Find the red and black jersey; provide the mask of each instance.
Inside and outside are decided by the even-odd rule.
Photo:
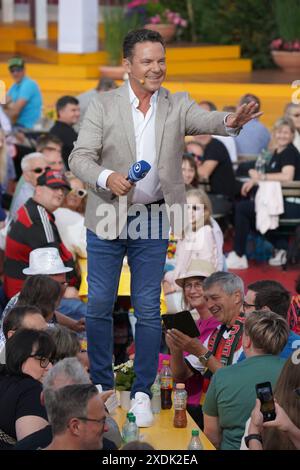
[[[26,276],[22,273],[23,269],[28,267],[29,263],[29,255],[32,250],[45,247],[55,247],[58,249],[65,266],[74,268],[69,274],[68,280],[73,284],[76,282],[75,273],[75,266],[71,252],[66,248],[61,239],[55,223],[55,216],[46,209],[31,198],[18,211],[15,219],[11,224],[9,228],[6,240],[4,267],[4,290],[7,297],[10,298],[20,291]]]

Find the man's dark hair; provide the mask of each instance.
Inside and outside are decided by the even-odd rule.
[[[7,341],[8,335],[7,337],[9,331],[16,331],[22,327],[22,324],[26,315],[37,314],[42,315],[41,311],[37,307],[28,305],[22,306],[17,306],[11,309],[4,319],[3,322],[3,332]]]
[[[51,360],[53,355],[55,354],[55,345],[52,338],[46,333],[48,332],[29,329],[20,329],[6,341],[5,354],[6,352],[6,365],[0,369],[2,374],[8,373],[10,375],[23,375],[22,366],[26,360],[30,357],[34,348],[34,352],[37,357],[49,358]]]
[[[123,44],[123,57],[128,59],[132,58],[134,48],[136,43],[151,42],[155,43],[160,42],[165,50],[165,43],[162,37],[158,32],[147,29],[139,29],[135,30],[129,32],[124,39]]]
[[[45,319],[52,313],[54,313],[55,309],[57,308],[57,304],[62,294],[61,284],[50,277],[46,275],[34,275],[27,278],[20,293],[18,300],[17,305],[36,305],[41,311]]]
[[[37,139],[36,146],[37,151],[42,152],[48,145],[52,143],[60,146],[61,148],[63,144],[60,138],[55,135],[49,134],[43,134]]]
[[[268,287],[277,288],[278,290],[282,289],[286,289],[282,286],[282,284],[276,281],[272,280],[260,280],[248,285],[247,288],[249,290],[253,291],[257,293],[262,289],[265,288],[270,288]]]
[[[281,284],[277,283],[280,287],[273,285],[261,288],[257,293],[255,299],[255,309],[258,310],[262,309],[264,307],[268,307],[270,310],[286,319],[290,303],[291,298],[290,294]]]
[[[79,105],[79,102],[77,98],[73,96],[67,95],[65,95],[58,99],[56,103],[56,111],[58,116],[59,116],[59,112],[69,104],[78,105]]]
[[[258,105],[256,112],[259,112],[261,104],[260,100],[256,95],[248,93],[248,94],[243,95],[240,100],[240,105],[244,104],[248,104],[253,101]]]

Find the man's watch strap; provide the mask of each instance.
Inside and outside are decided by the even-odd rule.
[[[207,352],[206,350],[206,353],[198,357],[198,358],[202,365],[206,366],[209,359],[212,355],[212,352],[208,350]]]
[[[250,434],[247,436],[245,436],[245,443],[247,447],[248,448],[249,448],[249,444],[250,440],[254,440],[252,439],[258,440],[261,444],[263,443],[262,438],[263,437],[259,434]]]

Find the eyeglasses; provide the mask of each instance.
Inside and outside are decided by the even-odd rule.
[[[49,358],[43,357],[38,356],[34,354],[33,354],[28,357],[30,357],[34,358],[38,360],[39,360],[40,364],[40,367],[43,368],[47,368],[49,364],[52,361]]]
[[[68,193],[71,194],[75,195],[80,198],[84,198],[87,194],[87,191],[84,189],[70,189],[72,190]]]
[[[243,304],[243,308],[245,309],[246,308],[250,308],[255,307],[255,304],[250,304],[244,301]]]
[[[94,419],[86,417],[76,417],[78,420],[94,422],[98,423],[99,425],[104,426],[106,422],[106,417],[105,417],[101,419]]]
[[[203,156],[202,155],[198,155],[192,152],[188,152],[183,154],[185,155],[183,156],[194,158],[198,160],[199,161],[203,160]]]
[[[184,284],[184,289],[187,290],[191,290],[193,288],[198,289],[202,289],[203,284],[204,283],[200,281],[197,281],[193,282],[188,282]]]

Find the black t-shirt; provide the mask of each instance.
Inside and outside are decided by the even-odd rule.
[[[78,135],[75,131],[72,126],[60,121],[56,121],[54,125],[50,130],[50,134],[57,136],[63,143],[62,152],[62,156],[67,170],[69,170],[68,159],[70,154],[73,149],[74,143],[77,139]]]
[[[32,450],[43,449],[47,447],[51,443],[52,439],[52,429],[50,424],[44,428],[32,434],[17,442],[13,449],[16,450]],[[116,445],[111,441],[103,437],[103,450],[117,450]]]
[[[0,429],[13,438],[16,438],[15,424],[18,419],[22,417],[31,415],[40,417],[47,420],[47,415],[45,407],[41,405],[40,397],[42,389],[42,386],[40,382],[28,376],[18,376],[0,375]],[[5,444],[0,439],[0,449],[10,449],[12,446]]]
[[[266,168],[266,173],[277,173],[281,172],[284,166],[290,165],[295,167],[295,171],[294,180],[300,180],[300,155],[298,151],[295,146],[291,143],[282,151],[280,153],[274,152],[270,161]]]
[[[233,198],[236,192],[235,179],[234,173],[231,160],[228,152],[226,148],[223,143],[216,139],[212,138],[211,142],[205,148],[203,157],[204,161],[212,160],[213,161],[217,161],[218,163],[215,169],[210,176],[209,181],[211,189],[211,193],[216,194],[221,194]]]

